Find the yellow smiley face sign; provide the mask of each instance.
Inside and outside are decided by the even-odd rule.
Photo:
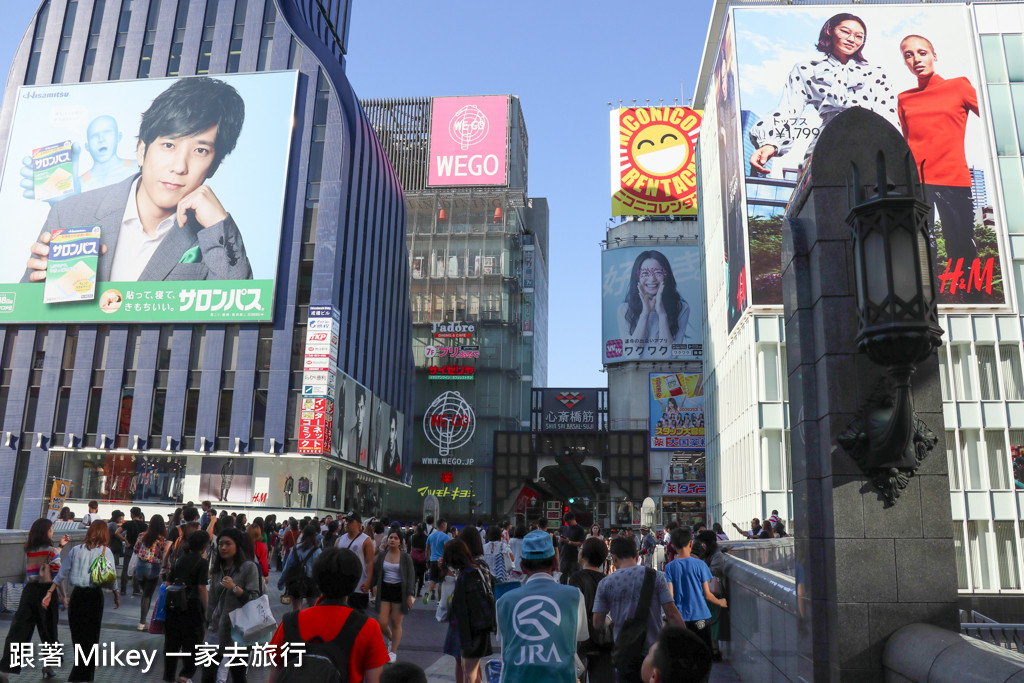
[[[695,148],[702,119],[701,112],[685,107],[624,108],[612,112],[612,215],[697,215],[696,191]]]

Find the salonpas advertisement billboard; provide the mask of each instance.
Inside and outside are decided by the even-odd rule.
[[[666,246],[654,248],[642,247],[627,247],[605,250],[602,254],[603,363],[643,360],[699,360],[702,356],[702,317],[699,246]]]
[[[6,217],[5,246],[0,255],[0,324],[51,321],[118,323],[147,322],[271,321],[298,72],[269,73],[24,87],[20,89],[0,186],[0,212]]]
[[[612,216],[673,215],[697,215],[696,146],[702,119],[702,112],[679,106],[661,107],[620,108],[610,112],[611,174]]]
[[[979,103],[1009,100],[1010,92],[983,90],[968,9],[962,5],[858,6],[746,7],[733,9],[731,29],[735,31],[721,45],[734,48],[739,114],[733,119],[744,147],[733,148],[745,177],[747,259],[744,270],[732,268],[737,245],[727,244],[731,293],[749,292],[750,303],[782,305],[781,264],[781,222],[799,171],[813,152],[820,130],[840,112],[854,106],[864,107],[884,117],[905,136],[918,166],[926,200],[935,209],[934,242],[941,305],[1004,305],[1003,217],[992,190],[996,183],[987,128],[989,117]],[[721,55],[716,100],[719,109],[729,109],[729,55]]]

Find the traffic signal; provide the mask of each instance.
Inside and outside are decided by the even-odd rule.
[[[575,498],[571,497],[570,497],[568,502],[571,504],[575,503]]]
[[[569,509],[568,506],[563,506],[563,515],[568,513]]]

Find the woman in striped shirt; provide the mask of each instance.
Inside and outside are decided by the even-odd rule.
[[[10,627],[0,661],[0,680],[7,681],[7,673],[20,673],[20,667],[12,667],[10,660],[11,644],[31,642],[33,630],[37,630],[43,643],[57,643],[58,610],[59,600],[51,600],[48,591],[53,584],[53,578],[59,571],[61,562],[60,551],[71,539],[66,533],[56,549],[52,543],[53,529],[52,522],[46,518],[39,518],[32,524],[24,548],[26,556],[26,572],[25,585],[18,608]],[[56,675],[52,668],[45,667],[42,674],[47,678],[52,678]]]

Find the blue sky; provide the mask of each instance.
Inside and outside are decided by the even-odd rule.
[[[517,3],[447,0],[443,2],[358,0],[353,7],[347,73],[360,98],[514,93],[520,97],[529,136],[529,195],[548,198],[550,210],[548,386],[574,387],[606,386],[606,377],[601,372],[600,243],[610,216],[608,102],[622,105],[672,103],[692,96],[713,0],[691,0],[685,3],[638,6],[609,0],[526,0]],[[6,19],[0,26],[0,64],[8,67],[38,3],[5,3]]]

